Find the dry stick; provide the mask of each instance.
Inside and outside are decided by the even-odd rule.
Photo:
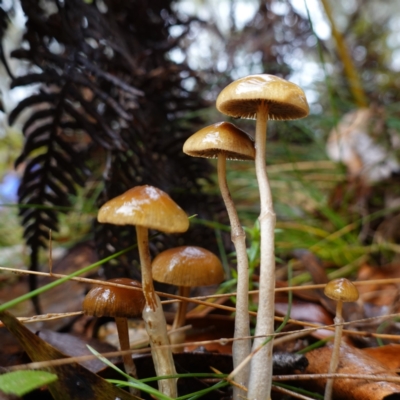
[[[154,293],[164,297],[174,299],[172,300],[163,301],[162,304],[168,304],[179,301],[186,301],[217,308],[220,306],[212,304],[214,303],[200,301],[204,299],[215,299],[227,297],[231,297],[237,295],[236,291],[222,294],[216,294],[193,297],[186,299],[167,293],[157,291]],[[27,275],[33,274],[34,275],[56,278],[64,278],[68,275],[62,274],[51,274],[44,272],[24,270],[15,268],[4,267],[0,266],[0,270],[11,272],[16,274]],[[313,284],[298,286],[290,286],[278,288],[274,288],[274,292],[299,291],[317,289],[323,289],[326,285],[326,283],[322,284]],[[99,280],[80,277],[71,277],[70,280],[86,283],[120,287],[123,287],[132,290],[142,290],[142,289],[131,287],[125,285],[113,283],[107,283],[103,280]],[[400,278],[388,278],[384,279],[376,279],[357,281],[352,282],[356,286],[361,286],[375,284],[391,284],[400,283]],[[251,294],[258,294],[260,290],[253,290],[248,292]],[[254,313],[250,315],[257,315]]]
[[[260,250],[259,300],[255,335],[260,336],[269,337],[274,331],[274,303],[275,273],[274,238],[275,218],[273,207],[272,197],[267,175],[265,158],[266,150],[266,138],[268,114],[268,105],[263,103],[258,107],[257,115],[255,145],[256,149],[256,157],[255,161],[257,178],[260,195],[260,214],[259,218],[261,239]],[[251,362],[248,400],[257,400],[268,399],[271,391],[272,361],[273,341],[271,340],[264,345],[265,338],[256,338],[253,343],[253,351],[258,349]]]
[[[285,388],[274,385],[272,385],[272,390],[274,390],[278,392],[283,393],[290,396],[291,397],[300,399],[305,400],[314,400],[313,398],[297,393],[292,391]]]
[[[246,244],[246,235],[240,223],[237,212],[228,188],[226,177],[226,156],[222,151],[218,157],[218,180],[221,193],[223,199],[228,213],[231,227],[231,239],[236,250],[238,275],[235,323],[234,338],[241,338],[250,336],[250,327],[248,299],[249,284],[248,269],[249,271]],[[234,368],[251,353],[251,340],[242,340],[233,342],[232,355]],[[235,380],[238,384],[247,388],[248,384],[250,368],[248,364],[240,373],[235,376]],[[235,386],[233,399],[236,400],[246,395],[239,387]]]
[[[159,298],[154,289],[151,271],[151,260],[148,243],[148,229],[140,226],[136,226],[137,240],[141,267],[143,292],[146,300],[146,304],[143,311],[143,317],[151,346],[151,350],[155,369],[157,376],[175,375],[176,372],[169,340],[167,332],[167,327],[164,312]],[[177,379],[164,379],[158,381],[158,385],[160,392],[170,397],[177,398]]]
[[[208,302],[201,299],[205,299],[223,297],[230,297],[236,293],[232,293],[220,295],[214,295],[185,298],[177,295],[156,291],[155,293],[160,296],[172,299],[160,302],[163,304],[169,304],[175,302],[188,302],[208,307],[224,310],[230,312],[235,312],[236,308]],[[382,334],[363,331],[343,330],[343,333],[355,336],[371,337],[392,340],[400,340],[400,335]],[[71,277],[70,279],[78,282],[111,286],[122,287],[132,290],[143,290],[125,285],[87,278],[77,277]],[[286,322],[296,325],[311,327],[310,331],[323,329],[335,331],[335,325],[319,325],[314,323],[292,319],[290,319]],[[381,284],[392,283],[400,283],[400,278],[380,279],[366,281],[358,281],[354,282],[355,286],[369,285],[373,283]],[[373,317],[346,322],[343,323],[344,326],[356,323],[373,321],[377,319],[392,318],[400,316],[400,313],[393,313],[383,316]],[[49,273],[23,270],[5,267],[0,267],[0,270],[14,272],[18,274],[27,275],[32,274],[42,276],[50,277]],[[323,288],[327,284],[318,284],[305,286],[280,288],[274,289],[276,291],[299,290],[317,288]],[[29,319],[29,322],[37,322],[33,320],[42,316],[34,316],[27,318],[19,318],[21,322],[26,323],[24,320]],[[51,315],[51,319],[63,318],[65,316],[57,312],[57,314],[45,314]],[[52,274],[52,278],[64,278],[68,275],[58,274]],[[274,316],[275,321],[283,322],[284,317]],[[82,311],[74,313],[66,313],[66,316],[82,314]],[[249,315],[253,316],[257,316],[257,312],[249,311]],[[255,289],[249,293],[259,293]],[[278,335],[288,334],[292,332],[286,332]],[[60,318],[54,315],[62,315]],[[0,326],[3,326],[1,322]]]

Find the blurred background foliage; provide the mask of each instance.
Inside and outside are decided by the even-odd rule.
[[[233,80],[249,74],[267,73],[281,76],[298,84],[305,90],[311,109],[310,116],[304,120],[289,122],[271,122],[268,133],[267,160],[277,215],[277,255],[284,260],[296,249],[310,249],[339,274],[350,275],[366,258],[378,265],[396,261],[400,236],[397,220],[400,216],[399,172],[400,126],[399,106],[400,94],[400,3],[368,0],[351,0],[344,2],[328,0],[202,0],[164,1],[165,7],[155,0],[129,0],[126,6],[110,7],[107,1],[85,1],[85,6],[115,14],[116,22],[125,13],[144,8],[149,16],[162,22],[157,25],[165,33],[152,39],[169,45],[159,53],[158,65],[175,65],[181,73],[183,88],[191,99],[199,97],[199,108],[185,107],[176,110],[174,117],[162,121],[181,130],[181,140],[202,126],[226,119],[214,107],[215,98],[223,87]],[[20,153],[23,140],[20,125],[8,126],[7,117],[22,98],[32,92],[7,88],[10,82],[3,67],[2,90],[3,111],[0,144],[1,195],[4,199],[1,211],[0,246],[4,248],[21,243],[21,229],[14,207],[9,204],[16,201],[15,190],[5,185],[13,173],[12,164]],[[96,213],[100,193],[103,162],[94,159],[88,184],[70,197],[71,212],[61,216],[59,232],[53,236],[59,245],[70,245],[84,239],[92,238],[92,220]],[[251,230],[259,212],[257,188],[253,165],[229,162],[228,179],[244,225]],[[24,13],[17,2],[3,0],[3,10],[8,11],[2,42],[4,54],[18,76],[33,70],[29,62],[10,58],[10,51],[19,47],[25,24]],[[219,195],[213,173],[199,177],[196,184],[212,199]],[[41,7],[53,4],[54,15],[67,5],[80,8],[79,2],[42,0]],[[232,121],[251,134],[254,130],[254,121]],[[127,43],[136,31],[122,33]],[[28,1],[22,1],[23,8],[35,7]],[[139,78],[133,83],[143,90]],[[219,214],[219,222],[226,222],[223,214]],[[144,38],[152,32],[141,32]],[[105,157],[93,152],[92,157]]]

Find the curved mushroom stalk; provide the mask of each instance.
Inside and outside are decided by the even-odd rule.
[[[243,131],[231,123],[221,122],[202,129],[194,134],[185,142],[183,150],[186,154],[197,157],[218,157],[218,180],[221,194],[227,210],[231,227],[231,239],[236,250],[237,260],[237,270],[238,274],[235,325],[234,337],[241,340],[234,340],[232,351],[234,369],[250,354],[251,346],[251,340],[247,339],[250,335],[250,326],[248,306],[248,262],[246,244],[246,236],[241,224],[227,184],[226,171],[226,160],[254,160],[255,152],[253,140]],[[235,376],[235,382],[244,387],[248,386],[250,367],[246,364]],[[247,393],[238,386],[233,387],[233,399],[238,400],[246,397]]]
[[[275,279],[274,236],[275,217],[270,189],[265,165],[266,131],[268,119],[288,120],[302,118],[308,115],[309,109],[304,93],[298,86],[281,78],[266,74],[246,76],[232,83],[222,90],[217,99],[216,106],[219,111],[230,116],[257,120],[255,144],[256,150],[256,172],[260,195],[260,217],[261,243],[259,303],[256,326],[256,336],[261,336],[265,338],[256,338],[253,344],[253,350],[265,345],[251,360],[249,388],[247,396],[249,400],[261,400],[270,398],[272,374],[272,340],[264,345],[266,338],[274,332],[274,289]]]
[[[156,305],[155,309],[146,304],[142,314],[148,335],[152,339],[150,340],[152,356],[157,376],[163,376],[176,374],[169,341],[165,322],[165,318],[162,306],[159,297],[155,294],[156,301]],[[177,398],[177,379],[158,380],[159,389],[162,393],[172,398]]]

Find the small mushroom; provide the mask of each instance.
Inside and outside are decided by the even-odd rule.
[[[83,310],[86,315],[100,317],[105,316],[114,318],[116,323],[121,350],[129,350],[130,348],[127,318],[141,317],[145,302],[142,290],[131,290],[126,288],[114,286],[108,286],[105,284],[93,287],[86,296],[83,302]],[[129,375],[137,379],[137,371],[131,355],[126,353],[123,357],[125,372]],[[141,289],[141,284],[137,281],[126,278],[116,278],[105,281],[107,282],[129,286]],[[138,390],[131,387],[130,392],[138,397],[140,393]]]
[[[330,281],[325,287],[324,294],[331,299],[337,302],[336,309],[336,315],[334,320],[335,324],[335,330],[333,350],[329,368],[329,373],[335,373],[339,362],[341,338],[342,337],[343,325],[344,320],[342,316],[343,302],[353,302],[357,300],[359,296],[359,293],[356,287],[352,282],[345,278],[341,278]],[[330,400],[332,396],[333,382],[333,378],[328,378],[325,389],[324,400]]]
[[[168,338],[165,317],[159,297],[156,295],[153,284],[151,268],[151,260],[148,242],[148,229],[155,229],[169,233],[185,232],[189,226],[189,221],[186,214],[166,193],[159,189],[148,185],[135,187],[107,202],[100,209],[98,215],[98,222],[120,225],[136,225],[137,241],[141,267],[143,292],[146,300],[143,316],[152,349],[153,360],[157,376],[176,375],[171,349],[167,347],[170,343]],[[163,379],[158,381],[159,391],[173,398],[177,397],[176,379]]]
[[[246,245],[246,236],[241,224],[227,184],[226,173],[226,160],[254,160],[255,154],[254,141],[243,131],[231,123],[221,122],[203,128],[188,138],[184,144],[183,149],[184,153],[195,157],[218,158],[218,180],[220,189],[229,217],[231,228],[231,239],[235,247],[237,256],[237,268],[238,274],[236,308],[234,337],[242,340],[234,341],[232,351],[234,369],[250,354],[251,346],[251,339],[243,339],[250,336],[250,326],[248,306],[248,261]],[[235,377],[235,381],[241,385],[247,388],[249,376],[249,366],[245,366]],[[238,386],[234,386],[234,399],[247,394]]]
[[[256,126],[255,145],[256,151],[255,166],[260,195],[260,216],[261,246],[259,292],[259,300],[256,325],[256,338],[253,343],[254,350],[262,346],[266,337],[274,333],[274,306],[275,270],[274,239],[275,217],[270,187],[267,176],[265,155],[266,151],[266,136],[268,119],[287,120],[302,118],[308,115],[309,109],[303,90],[296,85],[281,78],[266,74],[248,76],[234,81],[222,90],[217,99],[216,106],[219,111],[235,118],[257,119]],[[272,376],[272,361],[273,341],[271,340],[251,359],[249,389],[246,397],[250,400],[269,398],[271,390]]]
[[[220,283],[224,278],[224,273],[222,265],[218,257],[211,252],[203,248],[195,246],[182,246],[163,251],[154,258],[152,265],[152,271],[153,279],[160,282],[178,286],[179,289],[178,294],[183,297],[189,297],[191,287],[198,286],[206,286]],[[186,317],[187,302],[180,302],[174,320],[172,328],[176,329],[184,325]],[[171,335],[171,343],[183,343],[186,334],[177,332]]]

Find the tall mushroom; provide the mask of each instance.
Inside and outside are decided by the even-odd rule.
[[[226,160],[254,160],[255,156],[254,142],[246,133],[231,123],[225,122],[220,122],[204,128],[197,132],[187,139],[182,150],[187,154],[195,157],[218,158],[218,180],[221,193],[229,216],[231,227],[231,239],[235,247],[237,255],[237,268],[238,272],[237,295],[234,338],[243,338],[234,342],[232,351],[234,367],[238,366],[250,353],[251,345],[250,339],[243,339],[250,336],[248,304],[248,261],[246,247],[246,235],[240,223],[234,203],[231,197],[226,178]],[[249,367],[245,366],[236,376],[235,381],[247,388],[249,376]],[[234,400],[247,394],[235,385],[234,390]]]
[[[182,246],[165,250],[157,255],[154,259],[152,265],[152,274],[154,280],[160,282],[178,286],[179,290],[178,295],[184,297],[189,297],[191,287],[204,286],[219,284],[224,278],[224,272],[223,267],[218,257],[211,252],[203,248],[196,246]],[[172,328],[176,329],[183,326],[186,318],[187,302],[180,302],[174,320]],[[170,336],[172,343],[183,343],[185,335],[177,333]]]
[[[258,349],[274,331],[274,307],[275,267],[274,244],[275,215],[273,207],[272,197],[267,175],[265,155],[266,151],[266,136],[268,119],[283,120],[290,120],[306,117],[310,111],[303,90],[296,85],[278,77],[265,74],[248,76],[234,81],[221,91],[217,99],[216,106],[219,111],[227,115],[238,118],[256,119],[256,128],[255,143],[256,153],[255,162],[256,172],[260,195],[260,214],[259,218],[261,235],[261,246],[259,293],[259,302],[255,334],[257,338],[253,341],[253,350]],[[249,400],[269,399],[271,388],[273,343],[271,339],[251,360],[249,388],[247,396]]]
[[[127,318],[134,318],[142,315],[145,302],[142,290],[131,290],[127,288],[112,286],[103,285],[98,285],[93,287],[87,294],[83,302],[83,310],[85,314],[98,317],[106,316],[115,318],[121,350],[129,350],[130,348]],[[131,354],[127,354],[123,356],[125,372],[129,375],[137,379],[137,372]],[[134,287],[141,289],[140,283],[134,280],[127,278],[115,278],[107,281],[107,282]],[[130,387],[130,392],[137,396],[141,393],[136,389]]]
[[[148,229],[154,229],[169,233],[185,232],[189,226],[189,221],[185,212],[163,191],[152,186],[145,185],[135,187],[107,202],[100,209],[98,215],[98,222],[120,225],[135,225],[141,267],[143,291],[146,301],[143,315],[152,350],[153,360],[157,376],[176,375],[171,349],[167,347],[170,343],[168,338],[165,318],[160,300],[155,292],[152,279],[151,262],[148,241]],[[158,380],[159,391],[173,398],[177,397],[176,379]]]

